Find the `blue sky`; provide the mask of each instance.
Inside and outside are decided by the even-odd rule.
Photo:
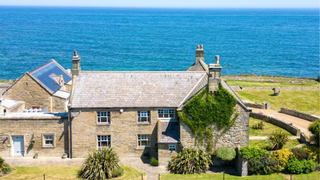
[[[113,7],[157,7],[180,8],[202,8],[200,7],[209,8],[319,8],[319,0],[1,0],[0,5],[26,6],[74,6]]]

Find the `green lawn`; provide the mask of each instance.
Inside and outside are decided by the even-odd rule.
[[[281,91],[280,96],[272,96],[273,92],[274,91],[268,90],[246,90],[242,91],[238,91],[236,92],[239,97],[244,100],[249,100],[253,102],[260,103],[269,101],[271,104],[271,108],[278,111],[283,107],[300,111],[320,116],[320,95],[319,90],[285,90]]]
[[[261,120],[250,117],[249,120],[249,136],[269,136],[273,131],[277,131],[281,130],[282,131],[289,136],[294,136],[294,135],[287,131],[279,127],[267,122],[264,123],[265,125],[263,130],[259,129],[253,129],[253,125],[258,123],[262,121]]]
[[[0,83],[9,83],[10,81],[9,80],[1,79],[0,78]]]
[[[176,180],[180,179],[195,180],[207,180],[212,179],[223,180],[223,175],[222,173],[219,173],[215,174],[191,174],[187,175],[169,174],[161,175],[161,180]],[[225,174],[225,180],[244,179],[270,179],[285,180],[285,178],[279,174],[265,175],[251,176],[241,177],[233,175]]]
[[[243,75],[241,76],[223,76],[223,79],[227,80],[227,83],[231,86],[237,86],[241,85],[243,87],[301,87],[299,86],[306,87],[320,87],[320,83],[317,81],[313,79],[309,78],[303,78],[285,77],[265,76],[253,76]]]
[[[78,176],[78,173],[81,168],[80,166],[31,166],[29,167],[11,167],[16,170],[15,171],[7,176],[0,178],[1,179],[12,179],[17,180],[36,179],[43,180],[43,174],[45,174],[46,180],[69,179],[78,179],[77,174]],[[114,179],[119,180],[124,180],[128,179],[133,180],[141,180],[141,174],[145,174],[129,166],[123,166],[124,170],[124,172],[123,176]]]
[[[293,175],[293,178],[291,179],[296,180],[320,180],[320,174],[319,172],[315,172],[313,173],[307,174]]]
[[[264,149],[268,149],[270,148],[272,144],[271,145],[270,141],[266,140],[249,140],[249,146],[251,147],[255,147]],[[285,144],[283,148],[285,149],[286,148],[291,148],[295,146],[300,144],[300,142],[296,139],[292,140],[290,140]]]

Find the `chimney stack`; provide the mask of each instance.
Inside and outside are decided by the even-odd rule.
[[[72,59],[72,75],[79,75],[80,71],[81,73],[80,60],[81,58],[79,56],[76,50],[74,51],[74,55]]]
[[[220,87],[221,77],[221,70],[222,68],[219,63],[219,55],[217,55],[215,56],[216,62],[215,64],[209,64],[209,81],[208,79],[209,87],[209,93],[212,94],[216,91],[218,91]]]
[[[196,54],[195,62],[197,62],[201,59],[203,61],[205,61],[204,56],[204,51],[203,46],[202,44],[199,48],[199,45],[197,45]]]

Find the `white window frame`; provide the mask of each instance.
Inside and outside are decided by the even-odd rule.
[[[176,144],[168,144],[168,151],[172,152],[176,152]]]
[[[100,124],[110,124],[111,120],[110,122],[110,112],[106,111],[98,111],[97,114],[97,123]],[[108,120],[105,122],[101,122],[101,118],[105,118]]]
[[[151,142],[150,139],[150,135],[148,134],[138,134],[138,138],[137,136],[138,140],[138,147],[150,147]],[[142,142],[147,142],[146,145],[142,145]]]
[[[111,146],[111,135],[98,135],[97,138],[97,143],[98,149],[110,148]],[[107,146],[102,146],[102,143],[105,142],[107,143]]]
[[[138,123],[150,123],[150,111],[138,111]],[[141,120],[142,117],[146,117],[148,119],[145,121]]]
[[[175,113],[176,115],[175,109],[158,109],[158,118],[161,119],[175,119]],[[161,115],[159,114],[162,114],[162,117],[160,117]],[[164,116],[167,115],[167,117]]]
[[[54,135],[45,135],[43,136],[44,140],[44,146],[46,146],[53,147],[54,145]],[[47,141],[52,141],[52,144],[47,144]],[[51,137],[53,138],[48,138]]]

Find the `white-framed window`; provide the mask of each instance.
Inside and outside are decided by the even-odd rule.
[[[176,144],[168,144],[168,150],[171,152],[176,152]]]
[[[98,140],[98,148],[110,148],[111,146],[111,136],[109,135],[99,135],[97,136]]]
[[[54,136],[52,135],[46,135],[42,136],[44,137],[44,146],[54,146]]]
[[[150,111],[138,111],[138,122],[141,123],[150,123]]]
[[[138,147],[150,147],[150,136],[148,135],[142,134],[144,135],[138,135]]]
[[[110,124],[110,112],[97,112],[97,120],[98,124]]]
[[[167,118],[174,119],[175,117],[175,110],[173,109],[159,109],[158,112],[158,118]]]

